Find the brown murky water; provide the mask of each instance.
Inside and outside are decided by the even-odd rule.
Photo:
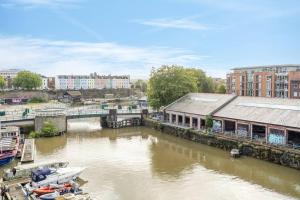
[[[270,200],[295,199],[300,198],[300,171],[295,170],[251,158],[231,159],[228,152],[204,145],[194,143],[160,133],[151,129],[140,127],[142,128],[130,128],[115,130],[107,129],[94,133],[69,133],[64,136],[52,138],[44,138],[36,140],[37,154],[36,161],[53,160],[68,160],[72,166],[83,166],[87,168],[80,177],[86,181],[82,188],[95,199],[108,200],[161,200],[181,200],[208,199],[217,200],[224,199],[228,200],[241,199],[257,200],[255,199]]]

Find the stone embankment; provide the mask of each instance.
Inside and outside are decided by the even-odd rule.
[[[11,91],[8,91],[0,92],[0,98],[21,98],[21,97],[30,99],[31,98],[35,97],[40,98],[47,100],[55,100],[62,96],[65,91],[66,90],[57,90],[53,91],[49,90],[50,91],[44,90],[46,91],[35,90],[31,91],[21,90],[15,90]],[[80,90],[81,93],[83,98],[85,99],[104,98],[106,93],[107,94],[114,94],[115,97],[127,97],[135,93],[135,92],[130,89],[103,89],[99,90],[93,89],[91,90]]]
[[[222,135],[208,134],[204,132],[195,130],[176,127],[165,124],[149,119],[144,119],[145,126],[153,128],[164,133],[199,143],[204,144],[222,149],[228,151],[235,148],[240,150],[243,156],[244,155],[263,160],[271,162],[300,170],[300,151],[284,147],[280,147],[263,144],[253,143],[255,142],[243,140],[236,138],[227,137]]]

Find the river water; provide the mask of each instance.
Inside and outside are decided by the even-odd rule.
[[[84,191],[89,192],[94,199],[109,200],[190,200],[198,199],[227,200],[248,200],[272,200],[295,199],[300,198],[300,171],[246,157],[235,159],[230,158],[229,153],[212,147],[195,143],[163,134],[148,128],[141,127],[137,128],[128,128],[116,130],[106,129],[95,132],[77,131],[69,133],[59,137],[36,139],[36,161],[57,160],[69,161],[71,166],[82,166],[87,167],[80,177],[86,182],[83,186]]]

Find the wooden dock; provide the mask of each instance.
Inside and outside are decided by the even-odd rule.
[[[23,200],[28,199],[24,193],[23,189],[21,184],[25,184],[29,182],[32,179],[28,178],[23,178],[25,179],[21,179],[10,181],[6,181],[1,184],[4,185],[7,190],[5,194],[5,199],[10,200]]]
[[[35,151],[35,143],[34,139],[25,139],[24,143],[23,148],[21,159],[21,163],[33,162],[34,161]]]

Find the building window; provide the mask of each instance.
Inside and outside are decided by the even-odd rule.
[[[298,95],[298,93],[296,92],[294,92],[294,97],[297,97]]]

